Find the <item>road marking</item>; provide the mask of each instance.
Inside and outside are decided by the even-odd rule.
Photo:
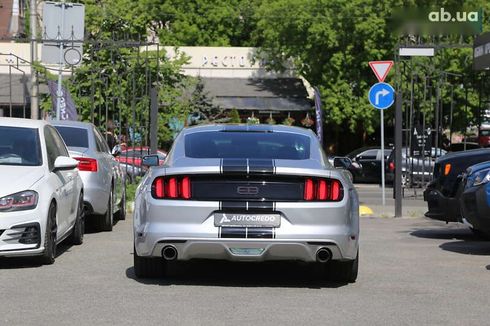
[[[372,209],[367,206],[363,205],[360,205],[359,208],[359,214],[361,217],[366,216],[372,216],[374,213]]]

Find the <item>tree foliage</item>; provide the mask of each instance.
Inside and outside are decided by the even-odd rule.
[[[298,72],[321,91],[326,124],[338,133],[350,131],[359,134],[371,133],[379,126],[379,114],[369,104],[366,96],[369,88],[376,80],[368,65],[368,61],[393,59],[400,37],[392,28],[390,20],[394,9],[428,7],[460,7],[464,5],[490,12],[490,3],[484,0],[467,1],[449,0],[271,0],[164,0],[84,0],[86,7],[86,25],[89,38],[93,40],[115,39],[144,40],[149,35],[157,35],[161,44],[181,46],[257,46],[268,55],[270,68],[281,70],[283,63],[292,60]],[[453,128],[463,130],[470,123],[477,124],[480,106],[478,94],[483,76],[471,70],[472,52],[470,48],[440,48],[433,59],[415,59],[397,65],[387,78],[387,82],[401,85],[405,98],[411,93],[410,80],[414,77],[414,107],[421,110],[429,123],[434,119],[436,86],[440,86],[444,116],[443,123],[448,124],[450,103],[454,102]],[[96,48],[88,48],[96,58],[93,63],[87,61],[79,73],[86,77],[78,80],[81,84],[94,81],[97,90],[105,87],[98,75],[83,71],[107,70],[124,80],[110,79],[108,83],[110,90],[106,95],[96,91],[93,99],[84,95],[79,100],[86,113],[89,106],[102,106],[118,92],[131,92],[131,83],[120,70],[121,66],[142,74],[136,78],[138,86],[145,74],[133,57],[136,52],[122,49],[115,63],[108,53]],[[183,117],[186,113],[195,111],[195,105],[205,108],[203,94],[188,95],[182,92],[182,85],[190,82],[178,74],[178,63],[174,65],[162,57],[163,65],[162,80],[169,79],[159,97],[166,105],[162,119],[176,116]],[[453,37],[451,44],[472,44],[473,37]],[[386,121],[391,120],[394,110],[387,110]],[[422,41],[437,44],[437,36]],[[484,30],[489,30],[489,20],[485,17]],[[132,104],[124,102],[123,111]],[[171,139],[166,133],[161,139]],[[137,104],[143,107],[145,99]]]

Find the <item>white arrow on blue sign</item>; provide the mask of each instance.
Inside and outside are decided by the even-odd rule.
[[[394,102],[394,96],[395,92],[392,86],[386,83],[380,82],[382,83],[377,83],[372,86],[369,92],[368,97],[371,104],[374,107],[381,110],[386,109],[391,106]]]

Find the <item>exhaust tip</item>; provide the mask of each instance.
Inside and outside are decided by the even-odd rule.
[[[177,258],[178,254],[177,249],[173,246],[172,246],[168,245],[170,246],[165,246],[162,250],[162,256],[164,259],[169,261],[174,260]]]
[[[317,262],[321,263],[325,263],[329,261],[331,258],[332,257],[331,252],[328,248],[321,248],[317,251],[316,256],[316,258]]]

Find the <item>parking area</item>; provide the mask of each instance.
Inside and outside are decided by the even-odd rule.
[[[112,232],[88,232],[84,245],[75,247],[61,246],[55,265],[33,266],[27,259],[0,259],[0,289],[3,296],[0,307],[0,324],[44,325],[73,323],[79,325],[132,325],[136,324],[167,325],[179,324],[192,325],[268,324],[272,325],[325,324],[378,324],[482,325],[488,323],[488,308],[486,303],[490,292],[490,242],[478,240],[464,227],[435,222],[421,217],[392,218],[366,217],[361,219],[361,259],[359,277],[356,283],[347,285],[324,283],[308,265],[291,263],[259,264],[196,262],[179,265],[168,278],[155,280],[138,280],[134,277],[132,253],[131,216],[126,221],[119,221]]]

